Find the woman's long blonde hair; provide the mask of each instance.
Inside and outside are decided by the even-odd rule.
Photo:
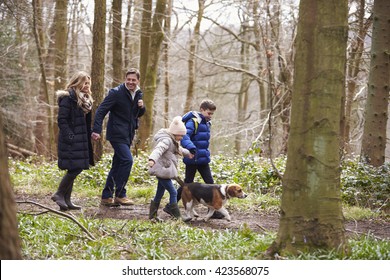
[[[77,97],[79,93],[83,87],[86,80],[88,79],[90,82],[91,84],[91,77],[86,72],[82,71],[78,71],[71,77],[66,87],[67,90],[72,89],[77,93]],[[89,89],[89,92],[86,92],[90,97],[92,100],[92,93]]]

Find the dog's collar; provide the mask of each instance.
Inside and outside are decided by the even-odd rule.
[[[225,184],[222,184],[221,186],[221,190],[222,198],[225,199],[229,199],[230,197],[228,194],[227,190],[229,185]]]

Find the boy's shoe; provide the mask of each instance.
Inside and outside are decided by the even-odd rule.
[[[130,205],[134,205],[134,202],[128,198],[126,197],[121,197],[123,198],[117,197],[116,197],[114,201],[115,204],[118,204],[126,206]]]
[[[115,203],[114,199],[111,197],[107,198],[102,198],[101,203],[100,201],[100,205],[106,206],[108,207],[115,206],[119,206],[119,204],[117,203]]]

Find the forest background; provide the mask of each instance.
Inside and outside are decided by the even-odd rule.
[[[66,81],[75,71],[84,70],[92,75],[93,91],[97,106],[110,88],[123,82],[126,69],[133,67],[140,67],[142,84],[148,109],[139,137],[143,148],[151,144],[147,139],[158,129],[165,126],[176,115],[180,115],[190,110],[197,110],[201,99],[209,98],[215,101],[217,108],[213,122],[211,148],[213,154],[241,155],[253,149],[264,156],[286,154],[290,112],[293,70],[294,42],[296,36],[298,1],[198,1],[172,1],[107,1],[107,7],[97,7],[99,19],[106,19],[99,35],[97,26],[93,27],[94,1],[52,1],[36,0],[31,3],[22,1],[4,1],[1,5],[1,50],[2,56],[0,101],[8,147],[14,155],[23,151],[56,158],[56,110],[55,91],[64,88]],[[360,155],[363,132],[365,106],[370,58],[372,19],[372,1],[349,1],[349,18],[348,54],[342,146],[346,156]],[[159,5],[167,5],[163,15],[158,14]],[[386,137],[386,157],[389,158],[389,136]],[[103,5],[104,1],[98,1],[98,5]],[[111,145],[101,144],[108,149]]]
[[[247,161],[238,167],[251,167],[250,160],[260,169],[262,160],[271,159],[270,178],[283,179],[283,195],[281,203],[290,218],[281,221],[277,241],[269,250],[273,255],[295,234],[305,241],[297,246],[318,246],[318,240],[325,242],[321,246],[335,248],[344,243],[340,194],[340,165],[358,157],[362,163],[381,168],[380,174],[389,174],[386,163],[389,159],[388,98],[389,78],[388,25],[379,26],[388,15],[389,7],[385,0],[315,1],[218,1],[122,0],[104,1],[33,0],[29,1],[4,1],[0,2],[1,22],[1,49],[2,57],[0,98],[3,133],[0,139],[6,143],[8,155],[14,158],[37,156],[50,160],[56,160],[56,139],[57,135],[55,90],[64,88],[67,80],[76,70],[91,72],[95,111],[109,89],[123,82],[126,69],[137,66],[141,73],[141,85],[147,110],[132,148],[136,155],[149,151],[151,135],[160,128],[166,126],[173,117],[198,108],[200,101],[205,98],[213,99],[218,106],[213,120],[211,148],[213,156],[223,155],[227,164],[230,157]],[[96,160],[101,161],[103,155],[110,152],[110,146],[103,140],[94,144]],[[384,198],[378,211],[388,210],[388,185],[377,185]],[[286,173],[280,174],[273,160],[287,156]],[[315,209],[321,199],[337,198],[323,209]],[[312,46],[306,46],[308,33],[315,37]],[[231,164],[222,168],[217,176],[226,173]],[[11,165],[16,178],[19,163]],[[328,238],[323,229],[324,225],[330,229]],[[307,219],[298,223],[296,217]],[[256,175],[256,180],[265,179]],[[336,7],[334,15],[331,8]]]

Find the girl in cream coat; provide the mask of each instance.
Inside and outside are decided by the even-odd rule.
[[[160,129],[153,138],[156,144],[151,154],[150,154],[148,163],[149,167],[149,174],[157,177],[158,181],[157,190],[155,196],[150,205],[149,218],[158,220],[157,213],[161,201],[166,189],[170,195],[170,200],[168,206],[163,209],[173,217],[177,219],[181,217],[177,202],[177,192],[171,179],[178,177],[178,157],[181,156],[192,158],[193,156],[188,150],[181,147],[180,145],[180,141],[186,133],[186,128],[179,115],[173,119],[173,120],[168,129]]]

